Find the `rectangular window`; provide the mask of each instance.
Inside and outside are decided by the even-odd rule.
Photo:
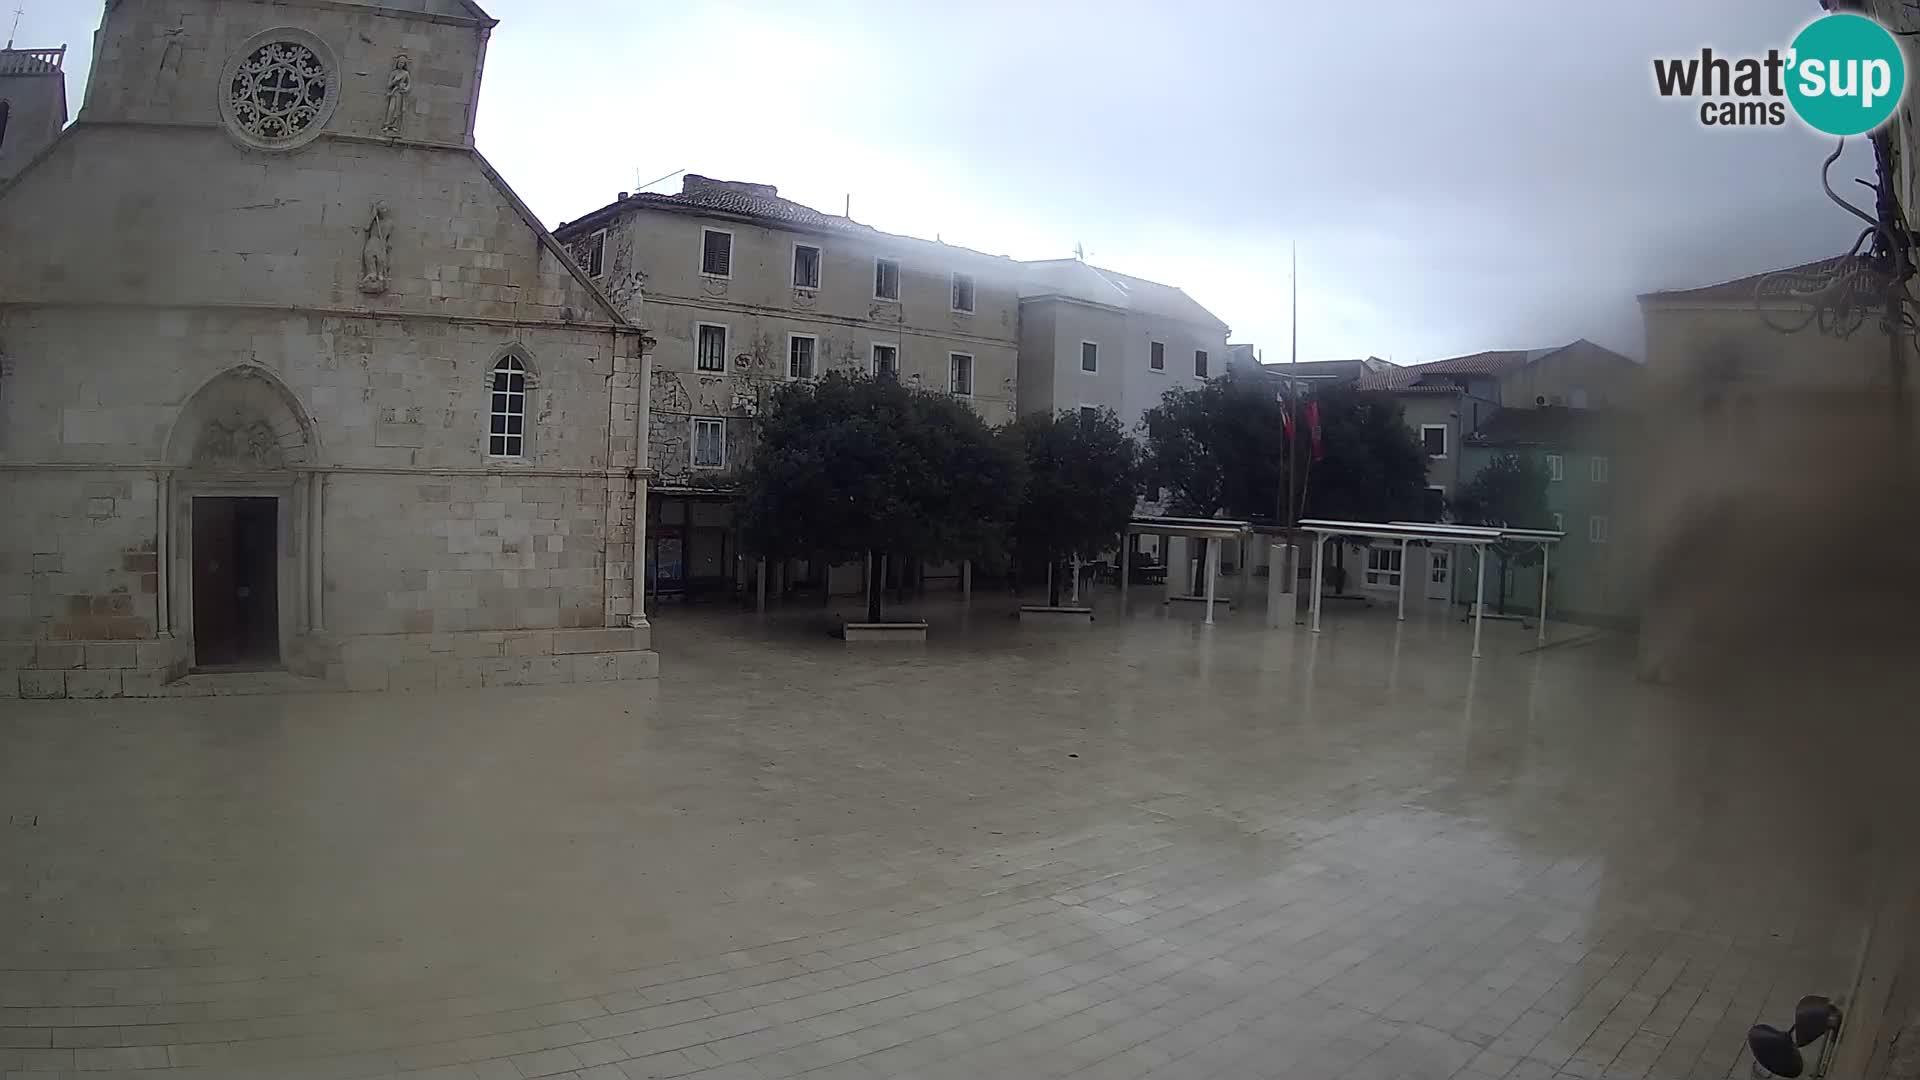
[[[1589,520],[1589,540],[1594,543],[1607,543],[1610,536],[1610,522],[1608,517],[1604,515],[1592,515]]]
[[[876,377],[883,376],[897,379],[899,375],[898,355],[897,346],[881,344],[872,345],[871,372]]]
[[[881,300],[898,301],[900,297],[900,265],[897,260],[878,257],[875,261],[874,286],[874,297]]]
[[[1610,479],[1610,461],[1608,457],[1602,456],[1596,456],[1591,459],[1590,470],[1590,478],[1593,483],[1600,484],[1608,483]]]
[[[708,372],[724,372],[726,368],[727,340],[728,330],[724,325],[699,323],[697,329],[696,370]]]
[[[1445,458],[1448,453],[1448,430],[1445,425],[1423,424],[1420,429],[1422,446],[1427,456],[1435,458]]]
[[[1564,477],[1564,461],[1562,456],[1558,454],[1547,454],[1546,459],[1547,468],[1550,480],[1554,482],[1562,481]]]
[[[815,363],[816,338],[810,335],[789,335],[789,378],[798,379],[810,378],[814,376]]]
[[[697,418],[692,419],[693,433],[692,466],[696,468],[725,468],[725,421],[719,418]]]
[[[604,272],[604,261],[607,233],[606,229],[600,229],[585,237],[575,241],[570,252],[583,271],[591,278],[600,278]]]
[[[973,395],[973,371],[974,357],[968,354],[952,353],[949,358],[950,364],[950,390],[954,395],[969,396]]]
[[[1096,372],[1098,368],[1098,343],[1083,341],[1081,345],[1081,369],[1086,372]]]
[[[955,272],[951,278],[952,311],[972,314],[975,310],[975,285],[973,275]]]
[[[1555,511],[1552,515],[1552,526],[1554,531],[1564,532],[1564,514]]]
[[[1209,374],[1209,357],[1207,352],[1203,350],[1196,350],[1194,366],[1196,377],[1207,378]]]
[[[793,262],[792,283],[795,288],[812,290],[820,288],[821,274],[821,249],[816,246],[795,243],[794,247]]]
[[[1098,420],[1100,413],[1099,407],[1091,405],[1080,405],[1078,411],[1079,415],[1083,421],[1093,422]]]
[[[1365,580],[1367,584],[1391,588],[1399,586],[1402,569],[1402,553],[1400,548],[1396,545],[1391,547],[1369,547],[1368,552],[1368,560]]]
[[[1165,346],[1163,342],[1150,342],[1149,366],[1152,371],[1165,371]]]
[[[1440,485],[1428,485],[1423,503],[1424,520],[1431,522],[1441,522],[1446,515],[1446,489]]]
[[[702,249],[701,272],[706,276],[727,278],[731,276],[732,233],[723,230],[702,228]]]

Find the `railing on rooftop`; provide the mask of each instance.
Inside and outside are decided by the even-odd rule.
[[[66,46],[53,49],[12,49],[0,50],[0,75],[39,74],[61,74]]]

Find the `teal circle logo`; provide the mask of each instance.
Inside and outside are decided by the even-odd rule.
[[[1805,123],[1823,133],[1839,136],[1858,135],[1875,129],[1890,118],[1904,95],[1906,75],[1905,58],[1895,37],[1872,19],[1856,14],[1834,14],[1820,18],[1804,28],[1793,40],[1787,93],[1792,106]]]

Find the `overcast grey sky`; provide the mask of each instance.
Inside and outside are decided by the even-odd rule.
[[[1635,293],[1726,278],[1835,252],[1854,232],[1819,191],[1818,164],[1832,144],[1800,127],[1706,130],[1693,106],[1654,95],[1651,58],[1782,46],[1820,11],[1815,0],[1612,0],[1604,4],[1392,0],[1360,6],[1285,0],[1080,0],[930,4],[846,0],[641,3],[628,0],[481,0],[501,24],[490,41],[478,136],[481,149],[550,226],[673,169],[776,184],[784,195],[832,212],[850,195],[854,217],[875,226],[1022,258],[1066,257],[1082,242],[1092,263],[1182,286],[1274,361],[1288,354],[1289,243],[1299,244],[1301,359],[1380,354],[1405,364],[1483,349],[1541,347],[1585,336],[1638,356],[1642,343]],[[80,0],[14,0],[26,6],[19,45],[71,42],[84,54],[100,7]],[[1865,175],[1870,155],[1851,150],[1836,176]],[[86,70],[83,54],[70,67],[76,105]]]

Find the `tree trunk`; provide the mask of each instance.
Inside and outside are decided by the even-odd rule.
[[[1049,570],[1048,606],[1059,607],[1061,603],[1061,590],[1062,564],[1057,552],[1049,548],[1047,555]]]
[[[1200,539],[1198,549],[1198,558],[1189,574],[1190,584],[1188,591],[1188,596],[1201,596],[1205,594],[1204,579],[1208,563],[1208,545],[1213,541]]]
[[[885,582],[883,576],[884,562],[882,552],[873,549],[869,554],[868,622],[877,623],[881,621],[882,599]]]

